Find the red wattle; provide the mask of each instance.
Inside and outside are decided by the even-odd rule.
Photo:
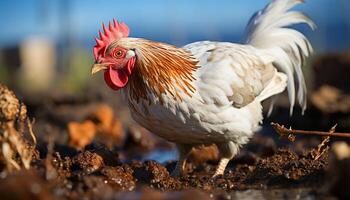
[[[110,68],[105,71],[104,76],[105,81],[110,88],[114,90],[117,90],[122,88],[125,87],[128,81],[128,76],[130,76],[134,67],[136,58],[135,57],[131,57],[127,62],[125,67],[121,69],[114,69],[110,67]]]
[[[128,80],[128,76],[127,72],[123,69],[116,70],[111,68],[110,68],[105,71],[104,76],[105,81],[110,88],[114,90],[117,90],[124,87],[127,84]]]

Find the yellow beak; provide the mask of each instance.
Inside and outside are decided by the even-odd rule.
[[[91,73],[93,75],[98,72],[102,70],[108,69],[108,65],[104,64],[95,64],[92,66]]]

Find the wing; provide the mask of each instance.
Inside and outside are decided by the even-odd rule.
[[[240,108],[245,106],[253,101],[257,98],[261,101],[284,90],[286,79],[283,74],[279,73],[272,64],[272,58],[267,55],[261,55],[261,51],[249,45],[243,45],[221,42],[209,42],[207,41],[188,44],[184,48],[192,53],[199,61],[200,68],[197,75],[200,79],[199,85],[201,96],[205,101],[212,103],[226,105],[230,102],[235,108]]]

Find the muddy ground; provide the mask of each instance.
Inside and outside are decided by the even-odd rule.
[[[268,123],[274,121],[300,129],[327,130],[338,121],[347,119],[347,112],[341,112],[332,106],[333,112],[327,112],[327,104],[322,101],[328,97],[323,97],[322,89],[314,93],[311,102],[311,107],[301,119],[300,111],[296,110],[296,117],[288,118],[288,108],[278,105],[272,116],[265,121],[263,127],[229,164],[224,175],[216,178],[211,178],[218,160],[218,153],[215,146],[205,147],[194,150],[190,156],[186,169],[187,174],[176,178],[169,175],[175,166],[177,154],[174,145],[155,136],[131,121],[126,108],[110,94],[93,89],[81,95],[71,95],[54,92],[44,96],[30,96],[19,92],[20,99],[26,104],[29,118],[35,120],[32,125],[38,143],[34,143],[27,130],[22,133],[28,144],[34,146],[29,169],[25,169],[18,153],[14,155],[15,162],[19,163],[19,169],[8,164],[5,155],[0,162],[0,199],[339,199],[350,199],[349,175],[350,155],[342,153],[343,157],[339,157],[337,152],[350,152],[349,148],[346,144],[338,148],[333,143],[345,140],[331,138],[331,142],[324,145],[324,149],[316,159],[314,153],[325,138],[319,137],[310,137],[280,138]],[[337,130],[343,131],[350,130],[346,123],[341,123]],[[18,118],[14,126],[16,130],[20,129]]]
[[[105,104],[82,100],[52,99],[53,104],[42,107],[32,102],[28,103],[28,110],[34,111],[29,115],[38,116],[33,126],[38,140],[36,147],[38,156],[32,160],[31,169],[8,172],[4,165],[0,183],[0,193],[1,199],[192,199],[235,199],[248,198],[257,195],[261,198],[266,199],[283,197],[289,199],[299,196],[320,198],[325,196],[330,197],[328,178],[328,153],[323,154],[317,161],[309,153],[320,144],[322,138],[309,138],[297,137],[296,141],[292,142],[285,138],[279,138],[277,134],[267,126],[263,133],[258,133],[252,139],[230,163],[224,176],[211,178],[218,160],[218,153],[215,146],[201,148],[192,153],[186,168],[187,174],[181,177],[174,178],[169,175],[175,166],[177,153],[173,145],[153,135],[146,130],[134,124],[103,130],[103,126],[108,127],[108,123],[117,124],[124,124],[114,116],[115,111]]]

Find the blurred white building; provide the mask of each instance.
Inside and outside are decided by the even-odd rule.
[[[22,43],[20,45],[20,54],[21,66],[19,72],[19,77],[22,81],[21,86],[31,91],[36,91],[38,92],[47,90],[51,87],[54,82],[55,77],[56,53],[55,47],[52,41],[45,38],[39,37],[32,37],[27,39]]]

